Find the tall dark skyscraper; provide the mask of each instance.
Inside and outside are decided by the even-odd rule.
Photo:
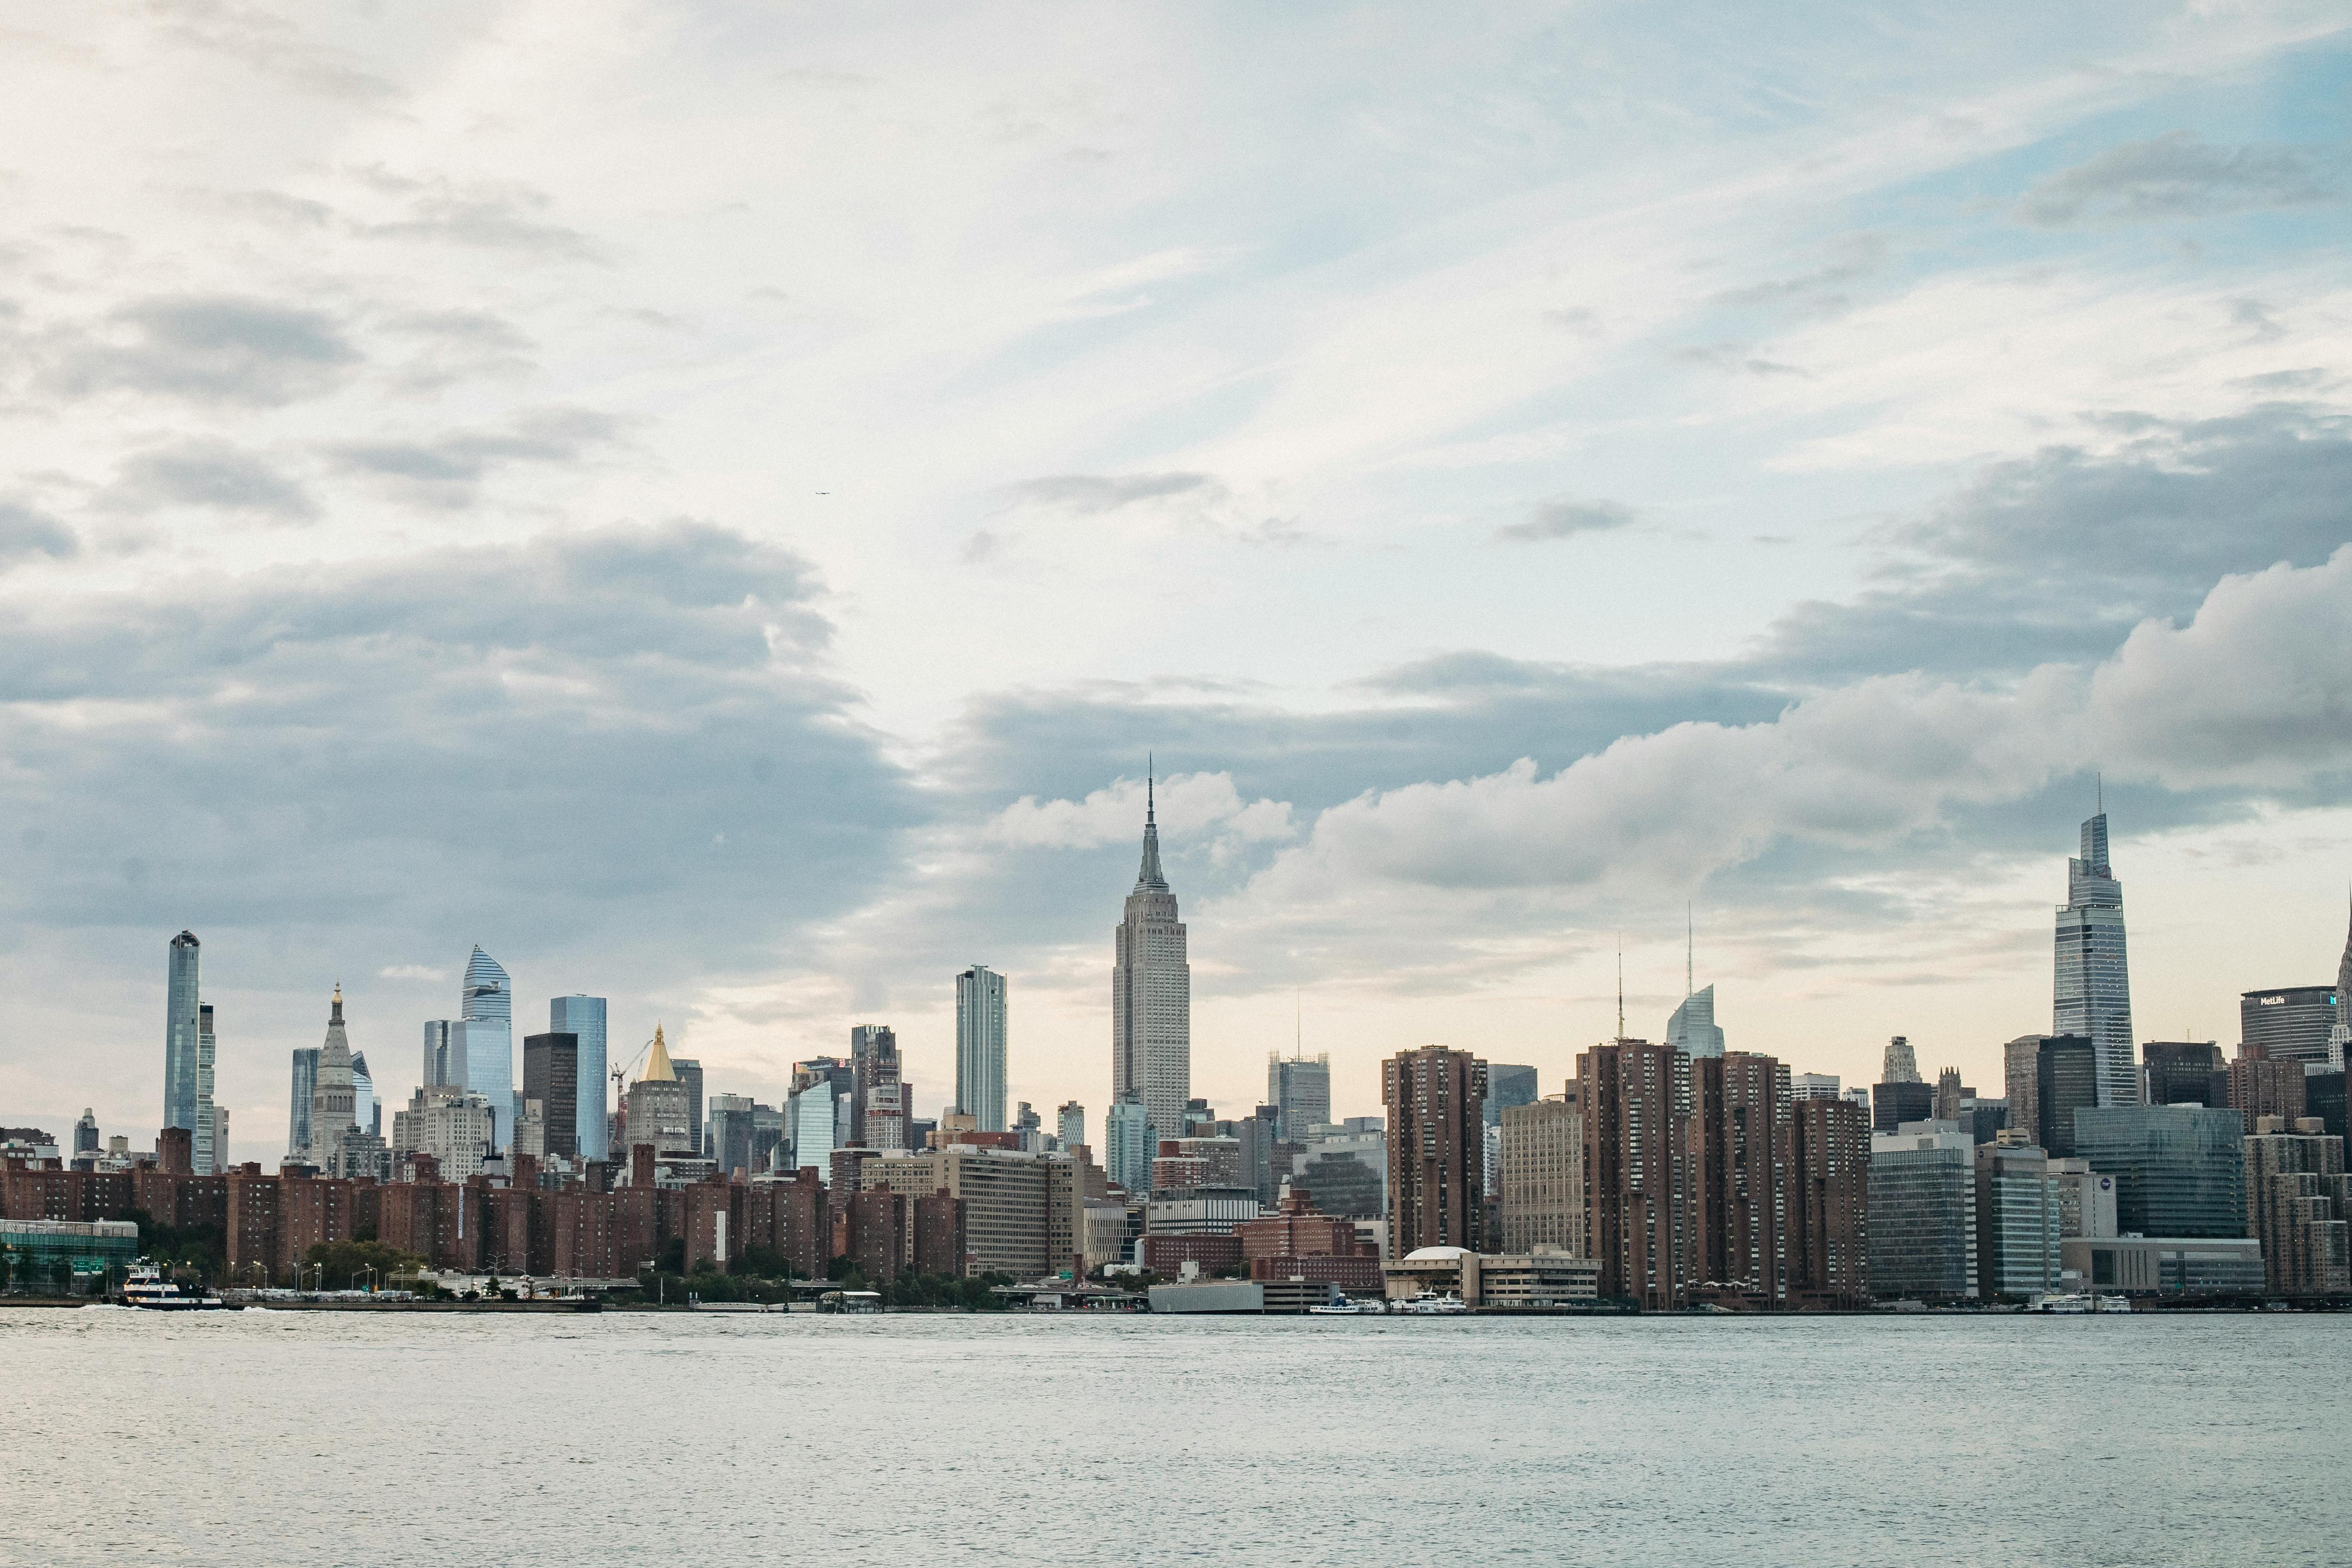
[[[2093,1043],[2098,1106],[2137,1104],[2139,1089],[2133,1039],[2122,891],[2109,861],[2107,816],[2102,808],[2081,826],[2081,856],[2069,860],[2068,900],[2055,914],[2053,1035],[2086,1037]]]
[[[1383,1064],[1383,1095],[1388,1121],[1391,1261],[1427,1246],[1454,1246],[1478,1251],[1484,1247],[1486,1064],[1466,1052],[1434,1046],[1398,1053]]]
[[[1602,1266],[1598,1291],[1603,1300],[1631,1300],[1645,1310],[1677,1310],[1685,1305],[1696,1267],[1691,1058],[1669,1047],[1621,1037],[1579,1055],[1578,1068],[1584,1114],[1586,1234],[1590,1255]]]
[[[1190,1089],[1190,978],[1186,929],[1161,867],[1152,783],[1147,778],[1147,814],[1139,878],[1126,900],[1123,920],[1114,931],[1112,1100],[1134,1100],[1143,1104],[1151,1140],[1182,1137]]]
[[[579,1142],[580,1041],[575,1034],[553,1031],[527,1037],[524,1043],[522,1099],[541,1101],[546,1155],[575,1159],[581,1157]]]
[[[201,1028],[199,969],[200,943],[192,931],[184,930],[169,943],[163,1126],[195,1130],[197,1118],[197,1071]]]
[[[1769,1056],[1736,1052],[1693,1059],[1696,1202],[1693,1205],[1700,1285],[1740,1295],[1754,1304],[1776,1308],[1785,1303],[1788,1287],[1786,1131],[1789,1117],[1789,1077],[1783,1065]]]
[[[2223,1052],[2217,1042],[2180,1042],[2151,1041],[2142,1044],[2145,1102],[2156,1105],[2179,1104],[2219,1105],[2227,1103],[2226,1067]]]
[[[1487,1068],[1488,1088],[1486,1114],[1486,1125],[1499,1127],[1503,1109],[1534,1103],[1539,1093],[1537,1069],[1531,1066],[1488,1063]]]

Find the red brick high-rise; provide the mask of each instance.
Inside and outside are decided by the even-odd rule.
[[[1775,1058],[1742,1052],[1691,1059],[1695,1095],[1696,1288],[1769,1310],[1784,1305],[1788,1286],[1785,1145],[1789,1104],[1787,1070]]]
[[[1857,1308],[1869,1303],[1867,1190],[1871,1147],[1871,1121],[1862,1107],[1842,1100],[1805,1100],[1792,1106],[1788,1165],[1790,1259],[1790,1294],[1792,1304],[1820,1308]]]
[[[1486,1064],[1465,1051],[1434,1046],[1400,1052],[1383,1064],[1383,1094],[1388,1123],[1390,1257],[1392,1261],[1427,1246],[1455,1246],[1476,1251],[1484,1247],[1485,1101],[1487,1087]]]
[[[1693,1163],[1691,1058],[1669,1047],[1622,1037],[1579,1054],[1577,1073],[1583,1091],[1586,1235],[1591,1257],[1601,1264],[1599,1293],[1603,1300],[1631,1300],[1644,1310],[1675,1310],[1686,1304],[1696,1262]]]

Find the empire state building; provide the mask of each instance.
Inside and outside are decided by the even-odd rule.
[[[1190,1097],[1190,980],[1186,931],[1160,864],[1151,781],[1148,780],[1146,822],[1139,878],[1126,901],[1123,920],[1116,929],[1113,981],[1113,1100],[1138,1100],[1144,1108],[1150,1142],[1183,1136],[1183,1115]]]

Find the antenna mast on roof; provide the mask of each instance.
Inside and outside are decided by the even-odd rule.
[[[1620,1042],[1624,1039],[1624,1011],[1622,931],[1617,942],[1617,1024],[1616,1037]]]

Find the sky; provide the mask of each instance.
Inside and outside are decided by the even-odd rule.
[[[778,1100],[796,1058],[843,1052],[853,1023],[895,1024],[921,1113],[953,1098],[953,974],[981,962],[1009,975],[1011,1097],[1099,1114],[1108,1096],[1110,935],[1135,876],[1148,764],[1193,962],[1193,1090],[1236,1115],[1262,1099],[1269,1051],[1328,1052],[1338,1114],[1378,1113],[1380,1058],[1429,1042],[1536,1066],[1552,1089],[1623,1020],[1655,1039],[1693,973],[1732,1046],[1868,1083],[1889,1035],[1997,1094],[2000,1042],[2050,1027],[2052,921],[2081,820],[2105,788],[2141,1037],[2234,1040],[2240,992],[2333,978],[2352,873],[2352,37],[2341,5],[820,6],[717,4],[0,5],[0,1124],[63,1128],[85,1107],[145,1148],[161,1116],[165,945],[196,931],[237,1159],[283,1152],[290,1048],[319,1044],[335,984],[382,1096],[401,1104],[476,942],[512,973],[520,1033],[561,993],[608,995],[616,1063],[661,1026],[710,1089]]]

